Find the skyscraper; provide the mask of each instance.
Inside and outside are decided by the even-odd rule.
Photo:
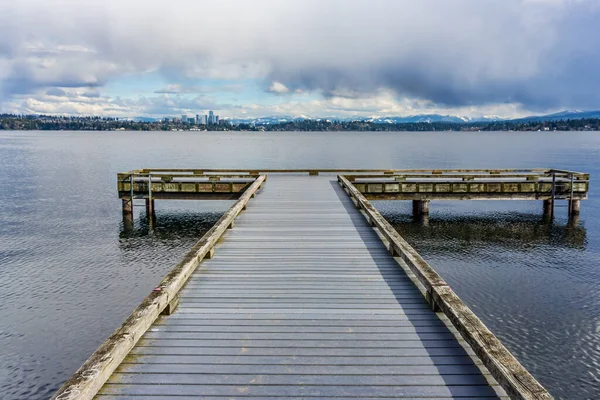
[[[215,122],[214,117],[214,113],[211,109],[209,112],[209,116],[208,120],[209,119],[208,123],[210,124],[214,124]]]
[[[215,119],[214,123],[217,124],[219,124],[219,116],[217,115],[215,115],[214,119]]]
[[[207,125],[208,123],[208,117],[207,115],[203,115],[202,117],[203,125]]]
[[[181,119],[182,121],[182,123],[186,123],[188,118],[187,115],[182,115]]]
[[[197,124],[201,124],[201,117],[198,113],[195,118],[195,123]]]

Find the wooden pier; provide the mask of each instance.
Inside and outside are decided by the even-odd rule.
[[[581,200],[587,199],[589,188],[589,174],[555,169],[504,170],[313,170],[197,170],[165,169],[159,170],[142,169],[118,174],[118,192],[123,204],[123,214],[126,219],[133,219],[133,199],[145,199],[147,212],[151,217],[154,212],[154,200],[175,199],[179,200],[226,199],[237,199],[261,173],[307,173],[312,176],[327,173],[343,174],[368,200],[413,200],[413,214],[417,216],[429,213],[430,201],[435,200],[542,200],[544,216],[553,217],[555,200],[567,200],[569,216],[579,215]]]
[[[447,284],[368,202],[373,193],[420,194],[421,182],[412,193],[398,186],[392,192],[384,185],[397,185],[407,171],[350,171],[350,175],[319,175],[322,171],[306,170],[310,175],[269,173],[268,180],[263,171],[194,171],[189,175],[211,182],[212,192],[238,196],[237,201],[115,332],[58,391],[53,399],[224,398],[413,398],[434,399],[474,398],[551,399],[550,394],[544,389],[456,295]],[[134,183],[132,200],[146,192],[143,182],[131,173],[119,175],[119,196],[127,198],[127,179]],[[165,182],[165,175],[182,171],[140,171],[147,176],[146,183]],[[570,201],[586,197],[573,183],[578,177],[567,178],[573,191]],[[231,179],[229,192],[218,191],[215,183]],[[244,189],[236,192],[236,179],[245,179]],[[183,195],[202,193],[197,181],[193,190]],[[183,192],[181,185],[168,198]],[[565,191],[557,189],[555,176],[554,196]]]

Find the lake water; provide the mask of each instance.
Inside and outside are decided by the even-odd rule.
[[[576,227],[568,223],[566,208],[558,208],[554,224],[542,223],[541,202],[514,201],[456,202],[432,202],[429,223],[412,222],[409,202],[375,202],[376,206],[423,255],[488,326],[557,399],[600,399],[600,182],[600,134],[595,132],[397,133],[340,133],[74,132],[0,132],[0,399],[47,399],[116,328],[232,202],[157,202],[157,222],[154,230],[148,231],[142,206],[136,209],[135,231],[124,233],[121,216],[121,203],[116,194],[116,173],[144,167],[182,168],[560,168],[592,173],[590,199],[582,203],[582,215]]]

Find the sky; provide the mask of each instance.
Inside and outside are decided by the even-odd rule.
[[[561,110],[600,110],[600,0],[153,0],[1,0],[0,5],[0,112],[26,114],[98,115],[118,117],[201,115],[212,109],[222,117],[238,118],[282,115],[319,117],[388,116],[435,114],[475,117],[492,115],[506,118],[549,113]]]

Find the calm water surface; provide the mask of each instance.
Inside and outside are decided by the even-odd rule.
[[[566,208],[558,208],[554,225],[541,221],[541,202],[432,202],[429,221],[412,221],[409,204],[402,202],[376,202],[376,206],[443,276],[457,292],[557,399],[600,399],[600,199],[600,133],[582,133],[224,133],[180,132],[159,133],[115,132],[0,132],[0,399],[44,399],[50,396],[124,319],[232,202],[157,202],[157,225],[149,232],[143,213],[138,206],[134,232],[124,233],[116,190],[116,172],[145,167],[220,168],[515,168],[556,167],[592,173],[590,200],[582,202],[582,215],[578,225],[568,224]]]

